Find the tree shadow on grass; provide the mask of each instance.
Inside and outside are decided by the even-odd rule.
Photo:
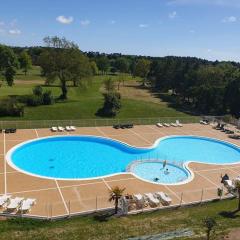
[[[238,218],[240,217],[239,215],[235,215],[240,211],[236,210],[234,211],[223,211],[219,213],[219,215],[225,218],[229,218],[233,219]]]
[[[95,220],[99,222],[105,222],[109,221],[111,217],[115,215],[114,212],[115,211],[110,211],[111,212],[96,213],[98,214],[94,215],[93,219],[94,217],[94,221]]]

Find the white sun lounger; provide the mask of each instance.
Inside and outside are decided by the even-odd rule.
[[[65,127],[66,131],[72,131],[71,127],[69,126],[67,126]]]
[[[163,123],[163,126],[168,127],[170,127],[170,124],[166,123]]]
[[[133,196],[135,200],[139,201],[143,201],[144,199],[142,194],[134,194]]]
[[[233,181],[231,180],[225,180],[224,183],[225,188],[226,187],[228,191],[231,191],[235,189],[235,185]]]
[[[178,127],[176,123],[171,123],[171,126],[176,127]]]
[[[76,127],[74,126],[70,126],[71,130],[74,131],[76,130]]]
[[[183,126],[178,119],[177,121],[176,119],[176,125],[179,127],[183,127]]]
[[[58,126],[58,131],[63,132],[64,130],[64,128],[60,126]]]
[[[53,132],[57,132],[58,130],[58,128],[56,127],[51,127],[51,131]]]
[[[145,202],[144,198],[142,194],[134,194],[133,197],[135,201],[137,208],[140,208],[144,206]]]
[[[155,195],[160,201],[162,205],[167,206],[171,204],[172,200],[166,193],[162,192],[156,192]]]
[[[156,198],[154,196],[152,193],[148,193],[144,194],[144,195],[149,203],[149,205],[154,205],[155,206],[159,205],[160,201]]]
[[[1,196],[0,197],[0,207],[4,207],[10,199],[11,197],[11,195],[3,195]]]
[[[160,123],[157,123],[156,126],[158,127],[162,127],[164,126]]]
[[[19,208],[20,211],[23,212],[29,212],[32,206],[36,204],[36,199],[34,199],[28,198],[30,199],[23,200],[20,207]]]
[[[17,198],[10,199],[10,202],[7,206],[7,210],[12,211],[19,208],[20,205],[24,198],[19,197],[15,197]]]

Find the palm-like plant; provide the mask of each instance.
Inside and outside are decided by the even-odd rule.
[[[238,193],[238,206],[237,211],[240,211],[240,180],[238,179],[236,180],[235,181],[235,186]]]
[[[208,217],[203,220],[203,224],[206,228],[207,240],[210,240],[210,235],[212,231],[216,225],[216,221],[212,218],[210,217]]]
[[[113,188],[112,188],[109,193],[110,193],[109,201],[111,202],[114,201],[115,209],[115,214],[119,213],[118,212],[118,208],[119,200],[122,196],[124,191],[125,191],[125,188],[120,189],[122,188],[119,187],[117,186]]]

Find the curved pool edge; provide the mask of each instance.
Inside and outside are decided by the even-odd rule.
[[[9,150],[5,156],[5,160],[9,166],[18,171],[27,175],[39,178],[51,180],[70,181],[80,181],[95,180],[117,176],[124,175],[131,175],[135,177],[135,178],[144,182],[150,183],[156,185],[174,186],[186,184],[190,182],[194,179],[195,175],[193,171],[189,165],[192,163],[196,163],[209,165],[228,166],[240,164],[240,159],[238,162],[232,163],[216,164],[218,163],[208,163],[196,161],[188,161],[183,164],[183,166],[190,174],[189,178],[184,181],[177,183],[158,183],[146,180],[142,178],[131,172],[123,172],[106,175],[102,176],[87,178],[64,178],[48,177],[36,174],[31,173],[23,170],[15,165],[12,161],[11,156],[14,151],[18,148],[26,144],[34,142],[41,140],[53,138],[70,137],[89,137],[102,139],[107,140],[114,141],[128,147],[132,149],[139,149],[146,150],[153,149],[157,147],[159,143],[165,139],[177,137],[193,137],[202,139],[213,140],[216,142],[223,143],[231,147],[234,147],[240,150],[240,146],[232,143],[215,138],[212,138],[199,135],[170,135],[156,139],[152,145],[148,147],[137,147],[116,139],[102,136],[94,135],[53,135],[55,136],[50,136],[33,139],[20,143],[16,145]]]

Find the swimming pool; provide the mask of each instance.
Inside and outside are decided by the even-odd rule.
[[[230,164],[240,162],[240,148],[227,142],[223,142],[218,140],[201,137],[189,136],[173,136],[160,139],[150,148],[136,148],[115,140],[94,136],[59,136],[55,137],[43,138],[27,142],[16,146],[7,153],[6,158],[9,164],[16,169],[25,173],[37,176],[49,178],[70,180],[75,179],[85,179],[102,177],[126,172],[126,167],[133,161],[141,159],[154,159],[167,160],[167,163],[173,163],[178,165],[182,165],[187,162],[191,161],[215,164]],[[176,179],[169,180],[163,178],[161,183],[176,183]]]

